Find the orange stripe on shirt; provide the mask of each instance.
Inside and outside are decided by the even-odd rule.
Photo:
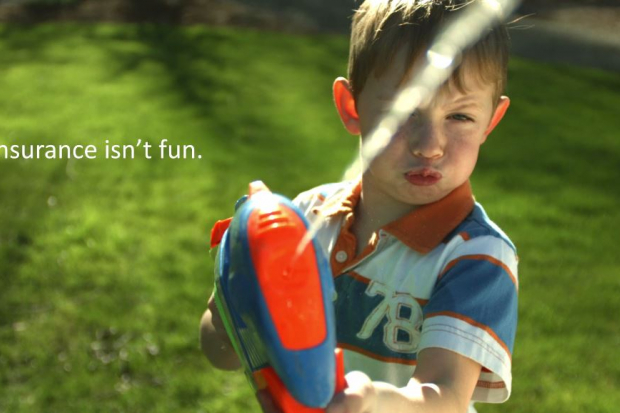
[[[477,260],[486,261],[491,263],[502,268],[510,277],[517,290],[518,290],[518,283],[517,279],[514,275],[509,267],[504,263],[491,256],[487,255],[479,254],[474,255],[468,255],[462,256],[453,260],[447,264],[443,271],[438,275],[438,280],[458,263],[464,260]]]
[[[425,306],[429,301],[428,299],[424,299],[415,297],[414,298],[418,303],[421,306]]]
[[[370,358],[380,361],[408,365],[417,365],[417,360],[400,359],[401,358],[381,356],[364,349],[351,345],[344,343],[339,342],[337,345],[338,347],[358,353]]]
[[[503,382],[492,382],[479,380],[476,385],[478,387],[490,389],[496,389],[505,388],[506,384]]]
[[[358,240],[357,239],[350,229],[353,222],[353,214],[349,213],[346,217],[335,245],[333,248],[330,259],[330,263],[334,277],[336,277],[345,271],[345,269],[354,266],[361,261],[374,252],[378,244],[378,237],[377,232],[373,234],[369,242],[358,256],[355,256],[356,249]],[[340,262],[336,259],[337,254],[342,252],[346,253],[346,258],[344,262]]]
[[[460,232],[459,235],[464,239],[462,240],[468,241],[472,238],[471,237],[468,232],[462,231],[464,232]]]
[[[426,319],[439,316],[444,316],[458,319],[467,323],[473,326],[483,330],[493,337],[500,346],[504,349],[508,356],[511,361],[512,357],[510,351],[508,347],[491,328],[472,319],[461,314],[456,313],[448,311],[441,312],[431,313],[426,316]]]

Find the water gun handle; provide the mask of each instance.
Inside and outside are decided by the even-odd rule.
[[[283,383],[271,367],[268,367],[254,374],[254,380],[258,387],[258,391],[267,391],[271,397],[274,403],[281,412],[286,413],[322,413],[326,409],[308,407],[295,400],[288,391]],[[335,350],[336,366],[336,380],[335,395],[347,389],[344,366],[344,358],[342,349],[338,348]]]

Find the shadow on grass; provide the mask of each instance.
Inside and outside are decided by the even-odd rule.
[[[218,32],[210,31],[193,31],[176,27],[153,25],[136,25],[118,33],[116,40],[130,40],[139,42],[146,47],[139,50],[128,51],[115,48],[107,48],[116,67],[111,77],[115,77],[124,73],[136,70],[146,63],[155,63],[164,69],[169,79],[169,87],[181,96],[185,103],[195,106],[206,115],[210,113],[215,103],[212,95],[218,88],[225,87],[217,77],[217,73],[227,70],[228,63],[218,52],[220,48],[231,47],[229,37]]]
[[[60,26],[44,25],[40,26],[18,25],[0,25],[0,43],[3,49],[9,53],[0,53],[0,68],[7,69],[14,65],[25,64],[35,61],[46,63],[62,63],[63,61],[48,55],[46,51],[50,45],[67,39],[75,35],[69,26]]]
[[[141,70],[146,66],[156,67],[163,72],[164,81],[150,85],[153,94],[172,95],[174,103],[189,109],[204,127],[204,135],[191,137],[184,136],[183,139],[196,141],[198,147],[204,147],[203,151],[212,172],[218,175],[217,182],[226,187],[230,179],[229,172],[236,167],[231,162],[234,158],[241,167],[253,165],[257,160],[252,158],[244,159],[240,153],[233,157],[228,155],[218,156],[230,152],[232,141],[230,132],[235,129],[234,118],[246,124],[255,122],[244,117],[243,108],[236,107],[235,85],[226,75],[239,70],[238,63],[231,59],[231,51],[239,47],[234,36],[225,32],[197,29],[193,29],[147,24],[128,27],[118,33],[115,39],[121,42],[103,44],[106,49],[113,67],[110,79]],[[142,47],[136,48],[122,48],[123,41],[135,42]],[[252,127],[268,129],[267,125],[256,124]]]
[[[43,230],[44,224],[55,202],[54,194],[58,193],[67,181],[67,161],[25,161],[0,159],[0,200],[5,201],[0,203],[0,326],[9,325],[24,314],[35,313],[49,306],[43,302],[34,304],[24,299],[27,294],[23,291],[32,291],[43,286],[43,280],[48,278],[45,273],[35,279],[28,276],[18,276],[22,266],[27,266],[34,253],[37,237]],[[49,53],[49,48],[73,38],[75,34],[72,27],[49,25],[36,26],[2,25],[0,29],[0,71],[32,64],[55,66],[67,63],[67,59],[61,58],[55,53]],[[36,139],[28,133],[19,136],[19,143],[24,144],[36,143]],[[5,145],[7,136],[0,136],[1,142]]]
[[[54,48],[67,44],[79,46],[86,41],[105,52],[110,67],[102,82],[111,82],[125,74],[142,73],[143,65],[151,65],[164,73],[164,81],[151,84],[153,92],[176,96],[173,100],[176,104],[188,107],[196,117],[204,119],[205,136],[193,138],[206,148],[209,165],[221,190],[220,196],[208,196],[215,202],[230,202],[243,192],[248,182],[256,178],[277,177],[277,182],[295,182],[284,177],[292,175],[286,171],[308,162],[302,169],[310,169],[311,165],[301,154],[315,153],[303,139],[290,139],[301,132],[291,127],[296,121],[282,121],[287,115],[270,116],[270,107],[277,107],[279,97],[270,92],[271,86],[279,86],[279,73],[270,69],[290,70],[299,56],[321,50],[322,44],[311,44],[308,52],[291,53],[299,40],[278,39],[278,34],[270,34],[269,38],[276,46],[264,44],[260,33],[237,34],[233,31],[151,25],[100,26],[78,25],[41,25],[37,26],[0,26],[0,43],[5,53],[0,54],[0,68],[7,69],[31,63],[53,66],[71,64],[65,52],[57,53]],[[15,282],[27,283],[26,278],[15,281],[12,275],[20,272],[20,266],[27,264],[29,250],[46,220],[50,209],[46,201],[55,193],[62,192],[62,186],[67,184],[65,163],[33,163],[27,166],[10,161],[0,161],[0,175],[14,178],[0,182],[0,198],[17,200],[0,207],[3,225],[0,232],[0,243],[2,282],[0,323],[10,325],[16,299],[7,298],[19,285],[10,286]],[[326,61],[317,59],[320,70],[331,77],[334,71]],[[263,75],[254,77],[255,69],[273,58],[275,63],[262,67]],[[261,102],[268,102],[266,110],[261,110]],[[21,143],[28,143],[27,137],[20,136]],[[76,48],[75,55],[80,59],[80,50]]]
[[[0,160],[0,174],[3,178],[0,182],[0,199],[11,200],[0,205],[0,294],[0,326],[8,326],[29,314],[50,310],[51,306],[45,302],[34,303],[27,300],[28,292],[42,287],[39,281],[48,279],[48,274],[41,274],[33,279],[28,276],[19,276],[22,265],[28,265],[29,261],[36,252],[36,240],[49,213],[56,200],[53,196],[64,180],[65,170],[64,164],[56,162],[43,168],[27,163],[20,163],[15,165],[14,161]]]
[[[327,111],[331,111],[330,87],[332,79],[341,72],[337,62],[345,57],[341,43],[332,41],[328,37],[300,38],[288,39],[277,34],[223,29],[213,30],[206,28],[184,28],[155,25],[137,25],[123,30],[117,40],[130,40],[139,42],[142,48],[125,48],[113,43],[105,43],[114,68],[112,77],[138,70],[144,65],[154,65],[164,70],[168,82],[152,85],[153,89],[162,93],[172,92],[178,96],[180,104],[189,107],[206,122],[205,135],[201,140],[211,154],[226,154],[209,158],[218,182],[226,183],[245,179],[252,180],[266,170],[268,175],[284,172],[289,157],[304,162],[304,157],[299,155],[313,152],[308,139],[290,139],[304,132],[304,126],[294,123],[292,108],[282,102],[284,93],[293,101],[314,101],[314,96],[303,97],[306,89],[316,94],[317,85],[302,85],[307,72],[320,74],[324,79],[321,94]],[[311,70],[306,69],[308,64],[313,65]]]
[[[266,12],[286,12],[296,15],[300,15],[311,21],[313,25],[324,31],[344,33],[348,33],[351,17],[354,11],[359,5],[352,0],[299,0],[292,2],[285,0],[239,0],[239,2]]]

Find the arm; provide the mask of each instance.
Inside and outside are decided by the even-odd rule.
[[[480,373],[481,368],[479,364],[472,360],[450,351],[438,348],[429,348],[420,352],[414,377],[405,388],[399,388],[387,383],[373,382],[364,374],[360,372],[353,372],[347,375],[347,380],[349,388],[335,397],[328,407],[327,413],[373,413],[388,412],[392,413],[409,412],[423,413],[427,412],[438,413],[465,413],[467,409]]]
[[[200,325],[200,338],[201,348],[204,354],[214,367],[225,370],[235,370],[241,367],[240,362],[235,352],[231,342],[227,335],[222,321],[216,306],[213,294],[209,300],[207,309],[202,317]]]

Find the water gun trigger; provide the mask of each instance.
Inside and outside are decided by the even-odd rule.
[[[222,220],[218,220],[214,225],[211,231],[210,249],[212,249],[216,247],[220,244],[222,239],[229,227],[232,220],[232,217],[227,219]]]
[[[284,384],[280,379],[272,367],[268,367],[255,373],[254,378],[259,392],[266,390],[279,410],[285,413],[323,413],[325,409],[309,407],[298,402],[287,390]],[[344,363],[344,359],[342,349],[338,348],[335,350],[336,368],[336,379],[334,395],[344,391],[347,387],[345,376]]]

